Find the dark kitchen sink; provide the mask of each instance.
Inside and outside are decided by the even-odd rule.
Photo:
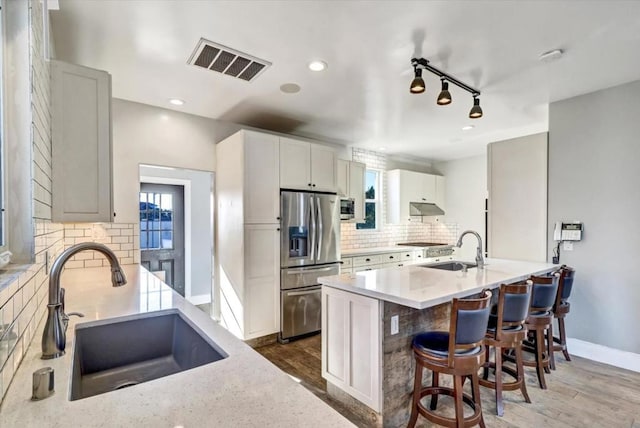
[[[462,270],[462,263],[469,269],[477,267],[477,264],[473,263],[466,262],[452,261],[447,261],[449,262],[444,262],[427,264],[419,265],[420,267],[436,269],[452,271],[458,271]]]
[[[177,310],[169,310],[80,324],[75,327],[70,401],[72,401],[120,389],[187,370],[224,359],[229,356]]]

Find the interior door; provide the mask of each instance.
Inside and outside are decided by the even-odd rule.
[[[165,282],[180,294],[185,296],[184,203],[184,187],[173,185],[141,183],[140,198],[140,235],[141,265],[152,272],[163,272]]]

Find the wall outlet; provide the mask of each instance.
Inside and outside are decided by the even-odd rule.
[[[563,250],[566,251],[573,251],[573,242],[568,241],[564,241],[563,244]]]
[[[399,333],[399,316],[397,315],[395,315],[391,317],[391,329],[390,334],[393,335],[394,335]]]

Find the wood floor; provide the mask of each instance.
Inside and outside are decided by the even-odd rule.
[[[625,370],[573,356],[573,361],[567,362],[558,354],[556,360],[557,370],[546,376],[548,389],[540,390],[533,368],[527,368],[527,387],[532,403],[525,403],[519,392],[504,392],[505,413],[502,418],[495,415],[495,403],[492,390],[481,388],[482,405],[486,427],[572,427],[579,428],[612,427],[640,428],[640,373]],[[280,344],[267,345],[255,350],[288,374],[300,380],[300,383],[359,427],[368,427],[367,422],[326,395],[326,381],[321,376],[321,355],[320,334],[284,345]],[[447,396],[439,400],[438,410],[445,414],[453,415],[453,406]],[[432,427],[425,419],[420,418],[417,427]]]

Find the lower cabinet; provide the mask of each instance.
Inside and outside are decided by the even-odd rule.
[[[381,302],[375,299],[324,286],[322,292],[322,377],[377,412],[381,411],[381,373],[382,369],[381,346],[382,323]]]

